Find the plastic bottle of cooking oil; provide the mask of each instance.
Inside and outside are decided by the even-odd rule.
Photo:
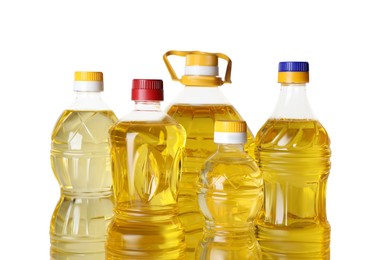
[[[309,80],[309,64],[305,62],[281,62],[279,66],[278,81],[281,85],[281,92],[274,113],[259,131],[256,137],[256,147],[255,154],[264,178],[264,193],[265,199],[257,227],[257,234],[265,259],[330,259],[330,228],[326,215],[326,184],[330,169],[330,142],[327,132],[313,114],[306,96],[306,84]]]
[[[163,99],[163,82],[159,80],[133,79],[132,98],[135,102],[134,110],[111,128],[110,133],[111,154],[113,162],[113,183],[115,198],[114,218],[109,227],[106,248],[106,259],[185,259],[185,239],[183,230],[178,217],[177,197],[179,180],[181,172],[182,155],[185,143],[185,129],[172,118],[160,110],[160,103]]]
[[[200,212],[197,200],[196,187],[196,182],[203,164],[208,157],[216,151],[217,145],[213,142],[214,128],[214,122],[217,120],[243,120],[236,110],[224,96],[218,87],[226,83],[231,83],[230,79],[232,62],[226,55],[219,53],[210,53],[195,51],[168,51],[164,56],[164,60],[173,80],[179,81],[186,86],[168,109],[168,114],[178,121],[186,130],[187,136],[183,165],[183,173],[180,182],[178,202],[179,206],[179,215],[185,231],[187,248],[187,257],[193,260],[195,249],[201,239],[203,223],[203,217]],[[185,72],[181,79],[178,78],[168,59],[172,55],[185,57],[186,61]],[[218,58],[227,60],[226,72],[223,81],[218,75]],[[246,150],[253,151],[254,146],[252,134],[248,128],[247,133],[248,143],[247,141]]]
[[[214,141],[218,146],[217,151],[208,158],[201,171],[198,182],[198,200],[201,211],[205,218],[203,235],[200,243],[196,250],[196,259],[218,259],[222,260],[235,259],[261,259],[261,251],[254,232],[254,221],[263,203],[263,180],[256,162],[245,152],[244,145],[247,141],[247,129],[245,121],[215,121]]]
[[[69,260],[84,259],[105,259],[104,247],[106,230],[113,214],[111,163],[109,151],[108,130],[117,120],[116,116],[101,99],[100,94],[103,90],[103,74],[99,72],[75,72],[74,90],[76,94],[76,100],[69,108],[62,113],[52,133],[51,152],[51,165],[61,188],[61,197],[53,213],[50,227],[51,247],[51,259],[65,259]]]

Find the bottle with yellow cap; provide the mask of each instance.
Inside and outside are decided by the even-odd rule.
[[[133,79],[132,98],[135,102],[134,110],[114,125],[110,131],[110,139],[113,168],[113,183],[115,199],[114,217],[108,229],[106,259],[185,259],[185,239],[183,229],[178,217],[178,208],[177,204],[178,186],[181,170],[182,154],[185,142],[185,130],[175,120],[160,109],[160,103],[163,99],[163,80],[139,79]]]
[[[330,142],[327,132],[313,114],[306,95],[306,84],[309,80],[309,64],[305,62],[281,62],[279,66],[278,81],[281,85],[281,92],[274,113],[258,132],[255,141],[256,145],[255,156],[264,177],[264,206],[260,213],[256,229],[258,239],[264,255],[263,259],[330,259],[330,227],[326,215],[326,186],[330,168]]]
[[[99,72],[75,72],[74,90],[76,94],[76,99],[72,105],[62,113],[56,124],[52,133],[51,144],[51,166],[61,188],[61,196],[52,216],[50,228],[51,246],[50,254],[52,259],[105,259],[104,248],[106,229],[112,217],[113,202],[112,195],[112,186],[111,163],[108,139],[108,130],[117,120],[115,115],[101,98],[100,94],[103,90],[103,74]]]
[[[217,151],[208,158],[201,171],[198,182],[198,200],[201,211],[205,217],[203,236],[196,250],[196,259],[261,259],[261,252],[259,244],[256,239],[254,229],[254,221],[263,203],[263,186],[261,173],[256,163],[244,150],[244,145],[247,141],[246,123],[242,121],[215,121],[214,141],[218,146]]]
[[[168,51],[164,56],[164,61],[173,80],[178,81],[186,86],[168,108],[168,114],[178,121],[186,130],[187,138],[184,156],[182,177],[180,181],[178,202],[179,206],[179,215],[185,231],[187,248],[187,255],[189,259],[193,259],[195,249],[202,235],[203,217],[200,212],[197,201],[196,188],[196,181],[202,166],[205,161],[210,155],[216,151],[217,145],[213,142],[214,124],[215,120],[242,120],[242,118],[234,107],[225,97],[218,87],[226,83],[231,83],[230,79],[232,63],[227,55],[220,53],[211,53],[195,51]],[[170,55],[185,57],[186,63],[184,75],[179,79],[168,59]],[[219,59],[224,59],[227,63],[224,79],[219,78],[218,63]],[[247,131],[247,143],[245,149],[253,151],[253,136],[249,129]]]

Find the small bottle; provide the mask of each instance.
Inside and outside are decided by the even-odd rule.
[[[244,150],[244,146],[247,141],[247,129],[245,121],[216,121],[215,126],[214,141],[218,146],[217,151],[208,158],[202,169],[198,183],[198,200],[201,211],[205,218],[203,236],[196,250],[196,259],[261,259],[261,251],[254,232],[254,221],[263,203],[263,186],[261,173],[256,163]]]
[[[306,94],[306,85],[309,81],[309,64],[305,62],[280,62],[279,66],[278,81],[281,85],[280,96],[273,114],[257,133],[255,156],[264,177],[264,206],[260,214],[257,226],[257,234],[265,259],[330,259],[330,228],[326,215],[326,185],[330,169],[330,141],[326,130],[314,116],[309,104]]]
[[[207,158],[216,151],[217,145],[213,142],[214,128],[214,124],[216,120],[244,120],[235,108],[222,93],[219,87],[226,83],[231,83],[230,77],[231,73],[232,63],[229,57],[221,53],[211,53],[195,51],[168,51],[164,56],[164,61],[173,80],[178,81],[185,86],[179,94],[168,108],[167,113],[182,125],[186,129],[187,137],[183,163],[183,173],[180,182],[178,202],[179,206],[179,216],[184,228],[186,236],[187,252],[187,259],[194,259],[195,247],[197,246],[202,235],[203,217],[198,206],[196,190],[196,181],[198,177],[202,166]],[[185,74],[179,79],[176,74],[168,59],[170,55],[185,57]],[[254,145],[252,132],[247,128],[247,142],[244,148],[253,156]],[[227,63],[226,70],[223,80],[219,75],[219,68],[218,64],[219,60],[225,60]]]
[[[185,259],[185,242],[183,230],[178,217],[178,211],[177,200],[179,179],[181,172],[182,154],[185,143],[185,129],[160,109],[160,103],[163,99],[163,82],[159,80],[133,79],[132,99],[135,103],[134,110],[112,127],[110,133],[111,154],[113,162],[113,183],[115,198],[114,218],[108,229],[108,236],[106,246],[106,259]]]
[[[103,74],[99,72],[75,72],[74,90],[76,94],[76,99],[72,105],[62,113],[52,132],[51,143],[51,162],[52,168],[61,188],[61,197],[52,216],[50,228],[51,246],[50,254],[52,259],[105,259],[104,248],[106,229],[113,215],[112,211],[113,207],[112,192],[111,161],[109,152],[108,133],[109,128],[118,120],[115,115],[102,100],[100,94],[103,90]]]

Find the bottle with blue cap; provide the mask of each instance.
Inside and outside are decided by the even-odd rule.
[[[263,252],[263,259],[330,259],[330,226],[327,220],[326,211],[326,187],[330,169],[330,139],[325,129],[315,117],[310,107],[306,92],[306,85],[309,81],[309,64],[305,62],[279,62],[278,81],[281,85],[281,92],[274,111],[271,116],[258,132],[255,141],[255,157],[263,174],[264,182],[264,205],[260,213],[256,227],[256,234]]]
[[[112,189],[111,163],[109,145],[109,128],[116,122],[117,118],[111,109],[106,105],[101,96],[103,89],[103,76],[102,72],[77,71],[74,76],[74,90],[76,94],[76,99],[60,116],[53,130],[51,140],[51,166],[61,188],[61,196],[52,216],[50,228],[51,248],[51,259],[94,259],[105,259],[105,251],[104,246],[106,238],[106,229],[112,217],[113,202]]]

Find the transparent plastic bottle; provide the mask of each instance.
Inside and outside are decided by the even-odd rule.
[[[305,62],[281,62],[279,66],[278,81],[281,85],[281,92],[274,113],[258,132],[255,142],[256,146],[255,155],[264,178],[264,206],[260,214],[257,226],[257,234],[265,259],[330,259],[330,228],[326,215],[326,185],[330,169],[330,142],[327,132],[313,114],[306,95],[306,84],[309,80],[309,64]]]
[[[111,219],[113,206],[112,193],[111,161],[109,155],[108,130],[117,120],[116,116],[101,99],[100,94],[103,90],[103,74],[99,72],[75,72],[74,90],[76,94],[76,100],[69,108],[62,113],[52,132],[51,145],[51,162],[52,168],[61,188],[61,197],[53,213],[50,227],[51,247],[50,254],[52,259],[104,259],[104,248],[106,229]]]
[[[168,113],[186,129],[187,137],[183,163],[183,173],[180,182],[178,202],[179,206],[179,215],[185,231],[186,236],[187,252],[188,259],[194,259],[195,248],[198,244],[202,234],[203,218],[198,205],[196,190],[196,181],[198,177],[202,166],[207,158],[216,151],[217,145],[213,142],[214,128],[214,122],[217,120],[243,120],[237,111],[224,96],[218,87],[226,83],[231,83],[230,79],[232,62],[226,55],[219,53],[210,53],[195,51],[168,51],[164,56],[164,61],[170,73],[173,80],[179,81],[186,86],[168,108]],[[181,79],[178,78],[168,59],[172,55],[185,57],[186,61],[185,72]],[[227,60],[227,67],[224,80],[218,77],[218,58]],[[247,133],[248,142],[245,148],[252,156],[254,147],[253,136],[248,128]]]
[[[113,183],[115,198],[114,217],[108,229],[108,235],[106,247],[106,259],[185,259],[185,244],[184,233],[178,217],[177,199],[179,180],[181,172],[182,154],[185,143],[185,129],[160,109],[160,103],[163,99],[163,82],[158,80],[133,79],[132,98],[135,102],[134,110],[111,128],[110,134],[111,153],[113,166]]]
[[[196,250],[196,259],[218,259],[222,260],[245,259],[261,259],[261,251],[254,232],[254,221],[263,203],[263,180],[259,169],[256,163],[244,150],[244,145],[247,140],[246,125],[245,121],[216,121],[215,128],[214,142],[218,145],[217,151],[208,158],[202,169],[198,182],[198,200],[201,211],[205,218],[203,236]]]

